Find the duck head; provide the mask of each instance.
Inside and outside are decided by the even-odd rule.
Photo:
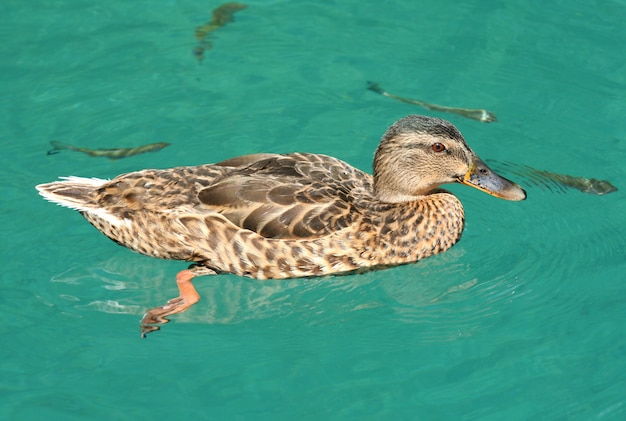
[[[458,182],[475,188],[501,199],[517,201],[526,199],[526,193],[520,186],[496,174],[472,151],[457,128],[447,120],[415,115],[410,115],[394,123],[383,136],[375,154],[374,165],[374,193],[380,200],[388,202],[410,201],[433,192],[442,184]]]

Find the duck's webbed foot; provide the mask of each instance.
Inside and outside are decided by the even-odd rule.
[[[216,275],[215,271],[207,267],[200,265],[192,265],[189,269],[183,270],[176,275],[176,280],[179,291],[179,296],[170,300],[164,305],[150,309],[145,313],[140,323],[141,334],[144,339],[148,333],[161,329],[160,326],[169,322],[168,316],[185,311],[199,301],[200,297],[193,285],[192,280],[195,276]]]

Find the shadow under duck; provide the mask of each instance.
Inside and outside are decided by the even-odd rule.
[[[141,321],[142,337],[168,321],[167,316],[185,311],[200,299],[192,283],[193,277],[227,272],[257,279],[307,277],[413,262],[447,250],[460,239],[464,224],[464,212],[460,201],[451,193],[439,188],[441,184],[458,182],[506,200],[524,200],[527,194],[520,186],[497,175],[471,150],[456,127],[446,120],[410,114],[394,123],[383,136],[375,154],[372,176],[338,159],[326,155],[306,153],[245,155],[218,163],[161,170],[149,169],[120,175],[111,180],[72,177],[36,186],[40,194],[50,201],[79,211],[91,224],[114,241],[137,252],[154,257],[195,262],[191,267],[178,273],[176,279],[180,295],[161,306],[148,310]]]

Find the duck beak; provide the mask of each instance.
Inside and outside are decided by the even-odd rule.
[[[478,156],[474,156],[468,172],[463,176],[456,179],[459,183],[467,185],[494,196],[502,199],[514,201],[524,200],[526,197],[526,192],[518,185],[500,176],[491,170]]]

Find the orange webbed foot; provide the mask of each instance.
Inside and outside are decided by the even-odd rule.
[[[192,280],[195,276],[213,275],[217,273],[213,270],[203,266],[193,266],[190,268],[177,273],[176,280],[179,291],[179,296],[170,300],[164,305],[150,309],[145,313],[140,323],[141,336],[145,338],[148,333],[159,330],[161,325],[168,323],[170,320],[166,317],[185,311],[199,301],[200,297],[193,285]]]

